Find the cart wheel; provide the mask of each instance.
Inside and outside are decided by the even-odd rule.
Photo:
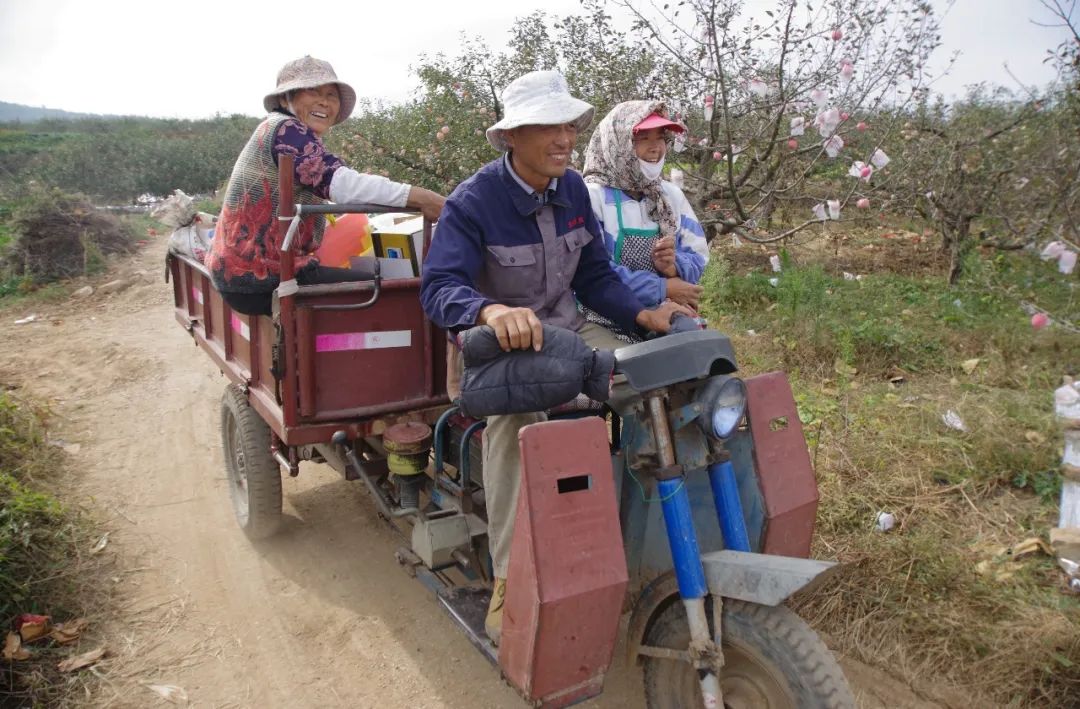
[[[270,451],[271,432],[268,426],[251,406],[238,386],[231,384],[226,389],[222,399],[221,430],[230,496],[237,521],[249,538],[260,539],[273,535],[280,524],[282,506],[282,489],[280,468]]]
[[[724,665],[721,680],[724,707],[731,709],[753,709],[853,708],[855,704],[843,673],[832,654],[812,629],[790,610],[782,606],[772,607],[725,599],[722,623]],[[704,706],[697,672],[689,663],[673,659],[644,657],[644,683],[647,706],[651,709],[687,709]],[[682,650],[689,646],[690,635],[683,604],[676,598],[652,622],[644,638],[644,645]]]

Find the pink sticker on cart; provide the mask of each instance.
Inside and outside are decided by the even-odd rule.
[[[246,340],[250,341],[250,329],[248,324],[244,322],[235,313],[231,315],[230,322],[233,330]]]
[[[204,303],[203,295],[201,290],[194,286],[192,286],[191,290],[194,300],[200,304]]]
[[[407,330],[395,331],[365,332],[326,334],[316,336],[316,352],[322,352],[407,347],[411,346],[411,331]]]

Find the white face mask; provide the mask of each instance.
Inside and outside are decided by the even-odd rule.
[[[653,181],[661,178],[665,160],[662,157],[659,161],[652,163],[639,159],[640,169],[647,180]]]

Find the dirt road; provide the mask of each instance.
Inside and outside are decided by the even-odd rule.
[[[0,312],[0,379],[50,403],[58,416],[52,433],[79,447],[70,460],[79,502],[93,510],[111,536],[105,554],[114,555],[118,572],[104,582],[116,585],[121,607],[109,627],[97,629],[109,643],[110,657],[101,667],[105,679],[89,705],[128,707],[166,705],[146,684],[182,687],[193,707],[525,707],[444,615],[423,587],[407,578],[394,561],[395,537],[378,519],[364,491],[324,466],[303,464],[300,477],[285,480],[286,527],[273,541],[253,546],[236,527],[228,499],[218,426],[219,404],[226,380],[172,318],[170,289],[162,281],[164,244],[153,244],[119,270],[123,274],[145,271],[144,278],[122,293]],[[863,707],[931,706],[887,676],[853,662],[844,662]],[[638,672],[617,656],[604,696],[589,707],[640,707]],[[32,311],[39,317],[32,324],[12,324]]]

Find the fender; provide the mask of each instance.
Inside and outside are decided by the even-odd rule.
[[[726,550],[703,554],[701,558],[711,595],[771,606],[779,605],[796,592],[814,588],[836,572],[839,563]],[[627,648],[629,662],[637,661],[642,642],[653,619],[672,599],[678,598],[678,584],[673,571],[668,571],[648,584],[634,603],[628,625]]]

